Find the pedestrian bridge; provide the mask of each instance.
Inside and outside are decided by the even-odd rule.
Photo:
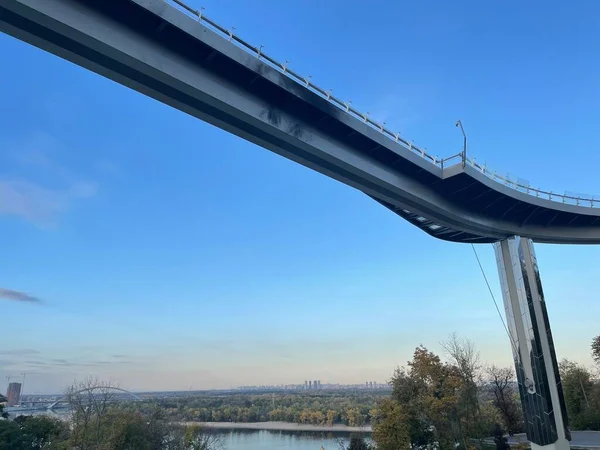
[[[264,53],[262,47],[253,46],[179,1],[172,3],[161,0],[0,0],[0,30],[131,88],[357,189],[368,195],[398,215],[436,238],[457,242],[490,243],[516,234],[538,242],[600,244],[600,198],[576,195],[561,195],[531,187],[526,183],[503,178],[460,153],[448,158],[438,158],[413,145],[409,140],[374,120]]]

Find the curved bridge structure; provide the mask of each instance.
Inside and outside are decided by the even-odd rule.
[[[0,30],[78,64],[362,191],[414,225],[436,238],[458,242],[491,243],[517,234],[538,242],[600,244],[600,198],[561,196],[497,177],[464,157],[441,159],[430,155],[355,109],[263,53],[261,47],[254,47],[180,2],[172,4],[162,0],[0,0]]]
[[[95,391],[105,391],[107,390],[126,394],[133,399],[137,401],[141,401],[141,398],[135,394],[129,391],[120,388],[114,387],[94,387],[82,389],[74,392],[73,391],[73,395],[84,393],[88,393],[93,396]],[[65,395],[48,406],[47,409],[51,410],[55,408],[59,404],[68,402],[68,397],[69,396]]]
[[[500,177],[466,157],[464,152],[442,160],[428,153],[311,82],[243,40],[179,0],[63,0],[0,0],[0,30],[102,75],[359,190],[430,235],[448,241],[474,243],[494,243],[528,436],[534,449],[567,450],[570,433],[546,307],[532,242],[579,244],[600,244],[600,198],[559,195]]]

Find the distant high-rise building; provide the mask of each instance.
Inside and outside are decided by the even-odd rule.
[[[321,389],[321,380],[318,380],[318,389]]]
[[[318,382],[319,381],[315,380],[313,382],[313,389],[318,389]]]
[[[12,382],[14,383],[9,383],[7,391],[7,406],[14,406],[18,404],[20,400],[21,388],[21,383]]]
[[[367,381],[366,383],[365,381],[366,389],[370,388],[369,387],[369,382]]]
[[[369,381],[369,388],[372,389],[374,388],[372,380],[370,383]]]
[[[304,388],[305,390],[308,389],[308,382],[306,379],[304,383]]]
[[[312,381],[309,381],[308,384],[308,388],[311,389],[312,389]]]

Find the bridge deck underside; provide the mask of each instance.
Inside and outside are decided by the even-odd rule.
[[[521,227],[529,226],[550,227],[576,227],[587,228],[600,226],[600,217],[596,215],[585,215],[543,207],[514,198],[489,187],[465,173],[461,173],[450,178],[429,180],[434,189],[442,196],[467,211],[478,215],[509,220]],[[472,234],[457,229],[441,226],[434,220],[412,212],[406,208],[399,207],[374,198],[380,203],[392,211],[429,234],[440,239],[457,242],[488,243],[494,243],[499,239]],[[428,173],[427,178],[431,178]]]

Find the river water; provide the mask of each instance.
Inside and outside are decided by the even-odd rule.
[[[346,433],[286,431],[258,430],[218,430],[219,434],[225,450],[248,450],[252,449],[261,450],[319,450],[322,445],[325,450],[339,450],[338,440],[345,440],[347,445],[351,434]]]
[[[321,446],[326,450],[339,450],[339,440],[345,441],[347,446],[351,433],[338,431],[334,432],[299,431],[258,430],[236,429],[229,430],[225,429],[214,429],[213,431],[218,434],[223,445],[223,450],[320,450]],[[45,411],[27,413],[35,415],[39,414],[50,415],[54,417],[64,417],[66,413],[63,410],[57,413],[49,414]],[[370,434],[360,434],[356,433],[354,434],[369,438]]]

